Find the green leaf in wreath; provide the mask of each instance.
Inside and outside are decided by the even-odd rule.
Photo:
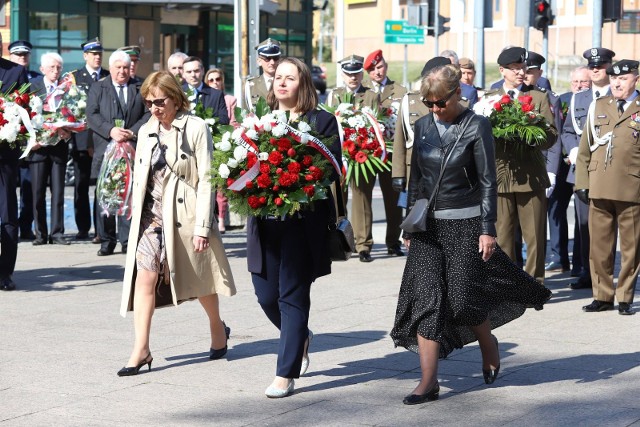
[[[265,115],[271,112],[271,110],[266,101],[263,97],[259,97],[258,101],[256,102],[255,109],[255,113],[258,118],[260,118]]]

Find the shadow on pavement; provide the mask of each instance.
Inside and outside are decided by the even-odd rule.
[[[13,277],[18,285],[16,292],[49,291],[63,291],[73,289],[79,286],[95,286],[122,280],[125,268],[121,265],[105,265],[103,266],[74,267],[32,269],[34,270],[16,272]]]

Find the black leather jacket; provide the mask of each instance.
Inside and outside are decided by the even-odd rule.
[[[496,236],[495,226],[497,207],[496,165],[494,154],[494,143],[490,123],[485,117],[476,115],[470,110],[465,110],[455,121],[441,139],[435,124],[432,112],[417,121],[415,125],[415,134],[411,165],[411,172],[408,190],[408,206],[412,207],[417,199],[429,198],[433,191],[441,169],[441,165],[465,125],[469,124],[450,157],[445,169],[435,200],[431,202],[430,210],[456,209],[476,206],[480,206],[482,226],[481,233]]]

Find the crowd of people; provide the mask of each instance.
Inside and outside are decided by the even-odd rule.
[[[482,352],[482,373],[487,385],[497,380],[500,367],[498,340],[490,331],[522,315],[526,308],[541,309],[552,294],[544,285],[545,271],[570,271],[577,279],[571,289],[592,288],[593,302],[582,308],[586,313],[612,310],[617,299],[619,314],[630,315],[640,263],[640,109],[637,90],[639,61],[614,59],[615,53],[605,47],[585,50],[586,65],[571,71],[571,91],[557,96],[541,73],[545,57],[520,47],[505,47],[496,60],[502,79],[487,90],[473,86],[475,74],[474,62],[449,50],[428,61],[422,70],[420,91],[410,91],[388,77],[388,65],[380,49],[364,57],[353,54],[339,61],[344,86],[330,92],[326,101],[330,107],[349,100],[358,108],[395,108],[398,120],[388,144],[393,146],[390,170],[377,172],[386,214],[385,244],[389,256],[407,256],[391,336],[395,344],[419,353],[422,374],[417,387],[403,400],[408,406],[438,399],[437,361],[476,339]],[[57,132],[62,143],[50,146],[35,145],[27,158],[18,162],[20,151],[0,143],[0,220],[1,224],[0,289],[12,291],[18,239],[32,240],[34,245],[69,244],[64,235],[64,174],[69,154],[75,169],[74,206],[78,240],[89,239],[93,221],[99,257],[113,254],[119,240],[126,262],[121,313],[134,312],[135,341],[130,357],[118,376],[136,375],[153,361],[148,341],[154,309],[198,298],[208,316],[211,335],[209,358],[215,360],[226,356],[231,329],[221,320],[218,295],[234,296],[235,285],[222,240],[229,201],[211,185],[212,136],[205,121],[192,113],[196,104],[211,110],[218,123],[236,125],[236,98],[224,93],[224,72],[216,67],[206,71],[202,59],[177,52],[168,58],[167,69],[144,77],[137,75],[140,47],[126,46],[110,54],[107,70],[102,68],[103,46],[97,37],[82,44],[85,66],[73,72],[76,84],[87,92],[87,131],[72,133],[63,128]],[[359,262],[373,262],[372,197],[375,180],[352,181],[336,194],[315,203],[314,208],[283,216],[265,215],[247,218],[247,263],[259,305],[280,333],[276,377],[264,393],[274,399],[294,393],[294,380],[307,373],[312,333],[309,329],[310,288],[316,278],[332,273],[326,242],[330,223],[336,224],[336,197],[346,202],[351,192],[351,218]],[[262,97],[270,108],[286,111],[289,123],[310,122],[335,158],[341,158],[343,134],[334,115],[320,109],[309,67],[297,58],[285,57],[277,40],[267,39],[255,47],[262,75],[247,80],[241,106],[250,111]],[[111,140],[136,148],[131,215],[109,215],[89,203],[89,187],[99,175],[106,149]],[[11,61],[0,59],[2,90],[29,82],[34,95],[44,96],[56,88],[63,73],[63,59],[55,51],[43,54],[39,73],[29,71],[31,44],[23,40],[10,44]],[[543,132],[535,144],[526,144],[522,134],[510,145],[496,135],[489,119],[472,108],[494,98],[493,111],[515,102],[541,121]],[[570,257],[566,211],[575,193],[576,228]],[[619,232],[621,268],[616,286],[612,275]],[[46,187],[51,182],[51,227],[46,216]],[[404,214],[420,218],[419,224],[403,225]],[[336,171],[329,180],[339,185],[341,178]],[[20,210],[16,188],[20,181]],[[547,223],[551,238],[547,252]]]

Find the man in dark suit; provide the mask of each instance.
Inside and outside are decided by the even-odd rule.
[[[611,65],[615,52],[605,48],[593,48],[585,51],[582,56],[588,60],[589,77],[591,81],[591,89],[576,93],[572,96],[561,136],[564,150],[567,154],[567,159],[570,165],[567,177],[567,182],[573,185],[576,181],[576,165],[580,140],[583,133],[590,105],[595,100],[611,94],[609,77],[606,73],[606,69]],[[582,268],[577,281],[571,284],[571,289],[592,289],[590,261],[589,204],[577,197],[573,197],[576,211],[576,221],[578,229],[577,238],[579,242],[581,264]],[[615,260],[615,244],[612,256]]]
[[[201,103],[205,108],[211,108],[213,112],[213,116],[218,119],[220,124],[229,124],[229,118],[223,92],[219,90],[212,88],[203,83],[204,73],[204,67],[201,59],[190,55],[183,63],[183,77],[186,83],[183,85],[183,89],[189,98],[193,110],[196,104]]]
[[[33,224],[33,203],[31,173],[30,174],[29,164],[27,159],[21,159],[19,164],[20,166],[20,204],[19,216],[20,240],[35,240],[35,235],[32,230]],[[31,43],[25,40],[17,40],[9,44],[10,61],[23,66],[27,69],[28,78],[30,82],[37,77],[42,77],[41,73],[29,69],[30,64],[32,47]]]
[[[6,141],[0,141],[0,290],[10,291],[17,287],[12,279],[17,258],[18,236],[18,208],[17,193],[18,161],[21,150],[17,147],[12,148]],[[0,57],[0,91],[4,93],[13,87],[20,87],[28,82],[27,72],[24,67]]]
[[[150,118],[150,113],[145,109],[142,97],[139,92],[141,84],[133,82],[130,78],[130,69],[131,59],[127,53],[120,51],[114,51],[109,58],[109,76],[97,82],[90,87],[87,103],[87,118],[89,126],[93,133],[94,153],[92,165],[92,178],[97,178],[101,168],[106,148],[110,141],[123,142],[135,146],[139,129]],[[116,216],[99,213],[96,224],[96,230],[101,240],[101,249],[97,252],[98,256],[112,255],[117,242],[116,235]],[[118,238],[122,246],[122,252],[126,254],[130,221],[124,216],[118,216],[117,220]],[[115,119],[124,120],[124,126],[118,128],[115,124]]]
[[[535,112],[544,116],[551,125],[547,133],[546,143],[529,151],[530,156],[524,157],[512,149],[496,150],[496,156],[498,192],[498,214],[496,226],[498,231],[498,243],[511,259],[515,261],[515,233],[517,225],[520,224],[524,240],[527,245],[527,258],[524,270],[540,282],[544,281],[546,234],[546,198],[545,191],[550,184],[545,165],[531,160],[536,153],[542,156],[541,150],[549,149],[556,141],[556,128],[548,97],[545,93],[523,84],[526,71],[526,49],[518,47],[513,47],[502,51],[498,58],[499,69],[504,78],[504,84],[500,89],[486,92],[485,96],[506,95],[516,99],[524,95],[531,96]]]
[[[58,134],[61,138],[56,145],[43,146],[37,143],[33,148],[29,158],[29,166],[32,178],[36,238],[32,245],[55,244],[68,245],[69,243],[64,238],[64,192],[66,165],[68,157],[68,145],[66,140],[71,136],[69,131],[61,129]],[[31,81],[31,90],[34,95],[45,99],[48,95],[55,96],[55,91],[59,83],[59,79],[62,73],[63,63],[62,57],[54,52],[48,52],[42,55],[40,69],[44,75]],[[46,198],[47,185],[50,181],[51,194],[51,224],[50,233],[47,225]],[[45,111],[47,108],[47,103],[45,103]]]
[[[79,240],[88,239],[92,221],[92,214],[89,193],[89,189],[91,182],[91,169],[93,152],[92,129],[72,134],[71,145],[71,153],[74,164],[74,206],[75,220],[78,231],[75,238]],[[87,94],[92,84],[109,75],[108,71],[102,68],[103,46],[97,37],[81,44],[85,66],[72,72],[75,79],[76,85]],[[93,218],[95,223],[97,217],[96,213],[97,209],[94,202]],[[96,231],[94,243],[100,243],[100,239]]]

